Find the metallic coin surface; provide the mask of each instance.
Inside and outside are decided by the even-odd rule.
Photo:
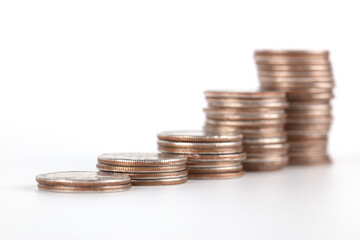
[[[256,144],[274,144],[285,143],[287,140],[287,138],[285,134],[283,135],[285,136],[271,137],[245,137],[243,143],[245,144],[243,145]]]
[[[186,164],[182,165],[166,166],[119,166],[102,164],[98,163],[97,168],[102,171],[117,172],[123,172],[142,173],[167,172],[171,172],[185,170],[186,168]]]
[[[108,173],[93,171],[68,171],[64,172],[57,172],[40,174],[36,176],[36,181],[41,184],[46,185],[53,185],[70,186],[77,187],[75,186],[88,187],[105,186],[118,185],[122,185],[130,183],[130,179],[129,175],[125,174],[118,174]]]
[[[203,161],[205,160],[199,161],[192,161],[192,160],[188,162],[187,166],[189,167],[189,166],[214,167],[223,167],[237,165],[241,164],[244,161],[242,160],[224,161]]]
[[[206,122],[207,125],[224,126],[231,126],[244,127],[242,128],[249,127],[257,127],[266,126],[281,125],[285,125],[286,121],[285,117],[284,119],[278,119],[262,120],[242,121],[238,120],[234,121],[220,120],[207,119]]]
[[[219,154],[215,155],[215,154],[208,155],[204,154],[200,155],[188,155],[188,160],[191,161],[238,161],[238,160],[242,161],[245,159],[246,159],[247,154],[244,152],[238,152],[240,153],[228,154]]]
[[[242,164],[239,164],[237,165],[222,167],[217,167],[219,166],[214,167],[192,166],[188,166],[188,170],[189,174],[192,173],[221,173],[234,172],[238,172],[244,169]]]
[[[196,148],[209,149],[232,148],[237,148],[242,146],[242,141],[230,142],[184,142],[174,141],[158,140],[158,145],[161,146],[165,147],[182,148]]]
[[[307,59],[312,57],[319,58],[323,58],[328,59],[329,55],[330,54],[328,50],[257,50],[253,53],[255,57],[269,57],[267,56],[279,58],[280,57],[303,57]]]
[[[330,77],[332,76],[332,72],[330,71],[271,71],[259,70],[258,72],[259,76],[270,77]]]
[[[206,180],[215,179],[226,179],[237,178],[242,176],[245,175],[245,171],[238,171],[240,172],[222,173],[190,173],[188,177],[190,178],[188,179],[208,179]]]
[[[105,192],[117,192],[126,190],[131,188],[131,183],[129,183],[121,185],[99,186],[95,187],[73,186],[56,185],[52,185],[40,184],[39,182],[38,187],[41,190],[57,192],[72,193],[84,193]]]
[[[276,99],[280,98],[281,99],[285,99],[287,95],[283,92],[273,91],[268,91],[248,92],[236,91],[230,90],[226,91],[225,89],[224,91],[218,90],[220,91],[214,90],[212,91],[208,90],[210,91],[205,91],[205,95],[206,97],[215,98],[226,98],[247,99]]]
[[[151,186],[168,185],[174,185],[186,183],[188,179],[188,177],[176,177],[178,178],[160,179],[132,179],[132,185],[135,186]]]
[[[279,119],[286,118],[287,115],[286,115],[285,111],[279,111],[272,113],[242,113],[230,112],[222,111],[224,112],[219,111],[205,110],[207,118],[209,119],[220,120],[260,120],[275,119]]]
[[[174,178],[185,177],[188,175],[188,171],[187,170],[183,170],[181,171],[171,172],[153,173],[134,173],[130,172],[126,174],[129,174],[132,180],[137,179],[165,179]]]
[[[102,164],[110,165],[131,166],[163,166],[178,165],[182,165],[186,164],[187,160],[186,156],[181,156],[171,155],[160,153],[106,153],[98,156],[98,162]]]
[[[286,64],[282,65],[272,65],[264,64],[266,65],[258,64],[257,67],[259,71],[331,71],[332,69],[331,65],[287,65]]]
[[[173,141],[190,142],[228,142],[241,141],[243,137],[241,134],[231,135],[223,135],[211,133],[207,133],[203,131],[199,131],[195,130],[196,131],[171,131],[163,132],[158,134],[158,138],[161,140]]]
[[[254,101],[246,100],[248,101],[243,100],[239,101],[208,101],[208,105],[211,107],[218,107],[237,108],[269,108],[280,109],[284,109],[288,107],[288,105],[287,101]]]
[[[280,162],[277,162],[273,163],[244,163],[244,167],[245,171],[269,171],[280,170],[284,168],[287,164],[288,163]]]
[[[287,155],[281,155],[277,156],[267,156],[255,158],[250,158],[246,159],[243,163],[287,163],[289,159],[289,156]]]
[[[158,146],[158,150],[162,152],[168,153],[187,154],[228,154],[239,153],[243,151],[243,149],[242,147],[232,148],[226,148],[212,149],[192,148],[174,148],[168,147]]]

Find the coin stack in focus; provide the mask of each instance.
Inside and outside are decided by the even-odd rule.
[[[233,178],[242,176],[244,174],[242,162],[246,159],[246,153],[243,152],[242,141],[243,138],[241,134],[233,135],[208,134],[201,131],[171,131],[167,132],[158,133],[158,147],[159,151],[170,154],[186,156],[188,159],[187,167],[190,179],[214,179]]]
[[[332,121],[331,107],[330,102],[333,97],[334,80],[328,51],[256,51],[254,55],[257,65],[259,78],[262,89],[272,90],[285,91],[290,105],[287,111],[288,118],[286,128],[290,145],[289,152],[289,164],[310,165],[326,164],[331,162],[330,158],[327,152],[328,132],[330,128]]]
[[[167,154],[151,153],[109,153],[98,156],[98,161],[97,168],[101,171],[125,173],[129,175],[131,178],[132,185],[142,186],[157,185],[170,185],[179,184],[187,182],[188,176],[186,168],[187,158],[183,156],[176,156]]]
[[[82,192],[80,193],[89,192],[113,192],[126,190],[131,187],[131,183],[129,175],[123,174],[112,174],[103,172],[81,171],[70,171],[66,172],[60,172],[48,173],[40,174],[36,176],[36,180],[38,183],[38,188],[42,190],[60,192]]]
[[[205,93],[208,104],[208,108],[204,109],[207,118],[204,130],[207,132],[215,132],[227,134],[232,133],[241,133],[244,137],[243,143],[245,152],[247,153],[247,158],[243,163],[244,167],[246,171],[260,171],[275,170],[283,168],[288,163],[288,157],[287,153],[288,149],[286,134],[284,130],[284,126],[286,122],[286,115],[285,110],[288,106],[285,93],[279,92],[247,92],[225,91],[206,91]]]

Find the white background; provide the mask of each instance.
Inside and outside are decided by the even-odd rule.
[[[90,239],[126,237],[148,239],[212,238],[255,239],[265,238],[275,239],[360,239],[358,222],[360,213],[359,172],[359,101],[360,73],[359,69],[360,41],[359,27],[360,17],[357,1],[200,1],[196,0],[170,1],[149,0],[145,1],[0,1],[0,160],[0,239],[71,239],[78,237]],[[201,129],[204,122],[204,89],[255,89],[258,85],[255,66],[252,56],[254,49],[271,49],[330,49],[336,80],[336,98],[333,102],[335,120],[330,136],[330,151],[335,163],[332,167],[300,168],[290,167],[282,171],[270,173],[250,173],[242,179],[225,181],[191,181],[186,185],[167,187],[136,187],[125,193],[91,195],[52,194],[37,191],[34,175],[44,172],[66,170],[95,170],[96,156],[105,152],[156,152],[156,135],[159,131],[181,129]]]

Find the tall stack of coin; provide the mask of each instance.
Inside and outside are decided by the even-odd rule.
[[[80,171],[70,171],[66,172],[60,172],[48,173],[40,174],[36,176],[36,180],[38,183],[38,188],[42,190],[61,192],[111,192],[127,190],[131,187],[130,177],[126,174],[113,174],[102,172]]]
[[[187,158],[183,156],[176,156],[167,154],[151,153],[109,153],[98,156],[98,161],[97,168],[102,171],[124,173],[128,174],[131,178],[132,185],[143,186],[148,185],[170,185],[179,184],[187,182],[188,176],[186,168]]]
[[[243,163],[246,171],[260,171],[275,170],[283,168],[288,163],[288,154],[287,156],[288,146],[284,126],[286,122],[286,115],[285,110],[288,106],[285,93],[277,92],[248,92],[226,91],[206,91],[205,93],[208,103],[208,107],[204,110],[206,114],[206,124],[204,128],[206,132],[233,133],[241,133],[244,137],[243,143],[245,152],[247,153],[247,158]]]
[[[246,155],[243,151],[242,142],[243,138],[241,134],[233,135],[227,135],[211,134],[200,131],[170,131],[166,132],[158,133],[158,147],[159,151],[170,154],[184,156],[188,158],[187,168],[189,173],[189,178],[194,179],[214,179],[233,178],[242,176],[244,174],[242,162],[246,159]]]
[[[290,105],[287,111],[288,118],[286,128],[290,145],[289,156],[289,164],[310,165],[326,164],[331,162],[327,152],[328,132],[330,128],[332,121],[331,107],[330,102],[333,97],[334,80],[328,51],[256,51],[254,55],[257,65],[259,78],[262,89],[283,91],[287,92],[287,95]]]

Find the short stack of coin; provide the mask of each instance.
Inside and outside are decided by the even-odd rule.
[[[256,51],[254,55],[257,65],[259,78],[262,89],[272,90],[285,91],[290,105],[287,111],[288,118],[286,128],[290,145],[289,156],[289,163],[295,165],[310,165],[327,164],[331,162],[330,158],[327,152],[328,132],[330,128],[332,121],[331,107],[330,102],[333,97],[334,80],[328,51]]]
[[[42,190],[60,192],[82,192],[80,193],[89,192],[114,192],[126,190],[131,187],[131,183],[129,175],[125,174],[112,174],[103,172],[75,171],[69,171],[67,172],[59,172],[40,174],[36,176],[36,180],[38,183],[38,188]]]
[[[169,154],[184,156],[188,158],[187,168],[188,170],[190,179],[214,179],[235,178],[244,175],[242,162],[246,159],[246,153],[243,152],[242,141],[243,138],[241,134],[232,135],[209,134],[202,131],[170,131],[166,132],[158,133],[158,147],[159,151]]]
[[[279,92],[250,92],[228,91],[206,91],[205,93],[208,104],[208,108],[204,109],[207,118],[204,130],[208,132],[215,132],[228,134],[231,133],[235,134],[240,132],[244,137],[243,144],[244,150],[247,154],[247,158],[243,163],[244,167],[246,171],[262,171],[277,170],[282,168],[288,163],[288,157],[287,153],[288,149],[286,134],[284,130],[284,126],[286,122],[286,115],[285,110],[288,106],[285,93]]]
[[[176,156],[167,154],[155,153],[106,153],[98,156],[98,161],[97,168],[101,171],[123,173],[128,174],[131,178],[132,185],[140,186],[161,185],[173,185],[187,182],[188,176],[186,168],[187,158],[183,156]]]

